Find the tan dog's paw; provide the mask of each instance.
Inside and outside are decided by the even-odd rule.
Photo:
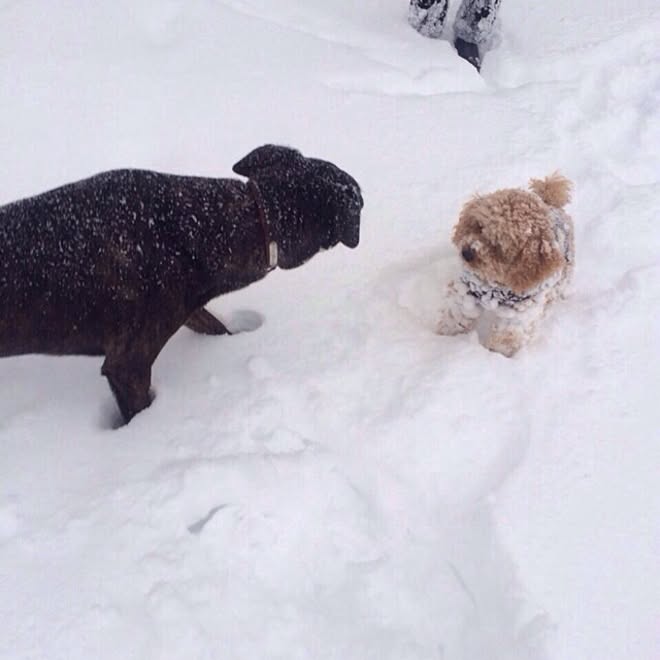
[[[440,318],[436,327],[436,333],[441,335],[450,336],[466,333],[473,329],[480,314],[479,308],[467,294],[467,289],[464,284],[459,281],[450,281],[447,286],[446,297],[447,295],[446,306],[441,310]]]
[[[525,342],[525,338],[522,333],[509,329],[492,333],[483,342],[484,347],[494,352],[497,352],[507,357],[512,357],[522,348]]]
[[[456,320],[452,315],[448,313],[443,315],[436,326],[436,333],[440,335],[451,336],[467,333],[473,329],[477,319],[463,319],[460,321]]]

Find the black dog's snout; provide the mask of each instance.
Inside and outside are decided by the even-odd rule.
[[[475,259],[476,255],[475,251],[471,248],[471,247],[467,246],[462,249],[461,254],[463,258],[466,262],[471,262]]]

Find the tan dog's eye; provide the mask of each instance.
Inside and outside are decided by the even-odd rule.
[[[461,255],[464,260],[469,263],[473,261],[477,257],[475,250],[471,246],[467,245],[461,249]]]

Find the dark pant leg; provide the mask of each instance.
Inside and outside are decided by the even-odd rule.
[[[501,0],[462,0],[454,26],[454,37],[479,46],[481,50],[487,50],[492,38],[492,34]]]
[[[424,36],[432,38],[440,38],[447,13],[448,4],[448,0],[410,0],[408,19],[411,26]]]

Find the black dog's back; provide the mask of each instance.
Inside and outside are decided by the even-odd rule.
[[[180,300],[185,287],[195,288],[196,281],[207,276],[198,245],[207,244],[208,251],[214,252],[226,229],[213,223],[214,237],[208,237],[208,216],[225,217],[226,207],[236,205],[244,195],[245,184],[238,181],[210,179],[178,176],[139,170],[114,170],[0,207],[0,298],[3,308],[0,314],[0,356],[34,352],[64,354],[103,354],[106,336],[115,336],[119,328],[132,324],[136,314],[144,315],[150,307],[167,305],[167,299]]]

